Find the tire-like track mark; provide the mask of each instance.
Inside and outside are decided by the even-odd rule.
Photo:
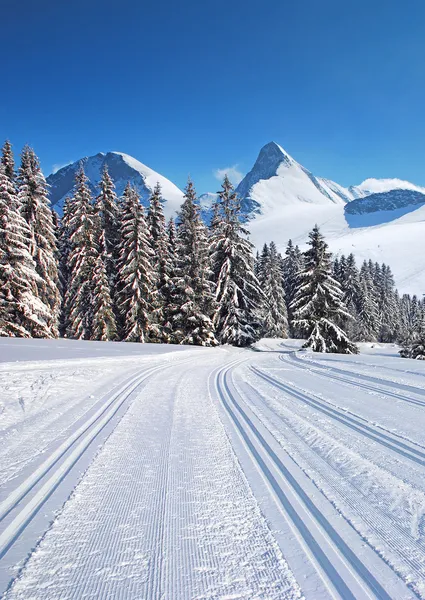
[[[234,426],[243,440],[258,469],[272,490],[275,499],[280,505],[300,537],[307,552],[311,556],[331,594],[345,600],[354,600],[360,597],[370,597],[385,600],[392,599],[389,594],[346,542],[300,484],[295,475],[288,469],[231,392],[227,377],[232,365],[218,371],[215,382],[216,391]],[[295,496],[296,502],[288,497],[285,487]],[[358,596],[360,589],[363,596]]]
[[[419,445],[412,441],[407,442],[401,440],[399,435],[388,432],[384,433],[379,428],[369,425],[367,421],[358,416],[355,416],[337,408],[329,403],[311,393],[307,393],[281,381],[263,372],[255,367],[251,367],[252,371],[266,382],[315,409],[352,430],[372,440],[402,456],[420,465],[425,467],[425,450]]]

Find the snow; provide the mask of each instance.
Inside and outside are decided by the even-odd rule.
[[[425,291],[425,264],[423,258],[423,222],[425,218],[425,207],[407,203],[395,210],[376,211],[358,215],[346,214],[344,207],[353,200],[393,190],[406,190],[425,195],[425,188],[397,179],[368,179],[359,185],[346,188],[328,179],[316,177],[294,159],[276,143],[272,142],[262,148],[254,166],[237,188],[246,211],[250,214],[249,229],[251,233],[251,240],[260,251],[265,242],[275,241],[280,252],[284,252],[289,238],[304,250],[309,231],[318,224],[333,252],[337,254],[353,252],[359,264],[365,259],[387,263],[391,268],[400,292],[422,295]]]
[[[368,178],[359,185],[355,187],[363,192],[364,195],[368,195],[385,192],[396,189],[403,189],[422,192],[421,193],[425,194],[425,188],[416,185],[406,181],[394,178],[394,179],[386,178],[388,179],[382,179]]]
[[[299,349],[303,340],[260,339],[254,349],[177,347],[163,345],[3,339],[0,346],[0,386],[4,420],[0,430],[0,594],[7,589],[5,599],[107,598],[240,599],[394,599],[425,598],[425,387],[425,363],[399,358],[395,344],[360,344],[360,355],[322,355]]]
[[[331,204],[325,205],[307,205],[303,202],[290,206],[274,206],[248,223],[252,241],[259,250],[264,244],[274,240],[280,252],[284,254],[289,238],[305,250],[309,232],[318,224],[332,252],[347,255],[353,252],[359,265],[365,260],[384,262],[390,266],[395,278],[396,285],[401,293],[417,293],[420,298],[425,291],[425,264],[423,256],[423,246],[425,207],[421,207],[410,213],[399,216],[398,211],[393,211],[394,220],[389,219],[387,214],[385,222],[375,225],[349,228],[344,211],[344,205]],[[356,225],[360,222],[376,218],[372,212],[370,215],[358,215]]]
[[[179,209],[183,201],[183,192],[174,184],[169,180],[160,174],[145,165],[129,155],[119,152],[114,152],[112,153],[121,156],[128,165],[139,173],[143,178],[147,187],[153,190],[158,182],[161,186],[162,194],[167,201],[164,206],[164,212],[167,219],[174,216]]]

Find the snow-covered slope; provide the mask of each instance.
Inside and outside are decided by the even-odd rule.
[[[296,205],[303,203],[318,205],[341,204],[350,200],[330,189],[329,185],[322,185],[321,181],[296,161],[275,142],[271,142],[262,148],[253,168],[244,178],[237,187],[237,192],[241,198],[244,212],[249,216],[273,212],[285,206]]]
[[[50,196],[52,204],[59,213],[61,213],[64,199],[72,194],[76,172],[83,166],[94,194],[99,193],[97,188],[105,164],[115,184],[118,196],[122,194],[127,183],[129,181],[136,187],[141,196],[142,203],[146,205],[150,195],[156,184],[160,183],[164,200],[164,212],[168,218],[175,215],[182,202],[183,192],[174,184],[166,178],[127,154],[119,152],[109,152],[105,153],[99,153],[95,156],[83,158],[61,169],[47,178],[50,188]]]
[[[87,599],[151,600],[238,599],[297,600],[425,600],[425,464],[424,362],[398,358],[395,346],[362,345],[359,356],[294,352],[299,344],[292,340],[261,340],[256,352],[237,348],[167,347],[157,344],[141,344],[139,357],[134,344],[115,344],[111,354],[108,342],[56,340],[23,340],[7,338],[0,345],[0,358],[13,359],[19,346],[22,363],[4,362],[0,364],[0,575],[0,596],[5,600]],[[57,360],[51,360],[51,350],[57,351]]]
[[[425,189],[408,182],[397,179],[368,179],[359,185],[346,188],[330,180],[317,177],[296,161],[276,143],[272,142],[262,148],[254,166],[238,186],[237,190],[242,199],[242,205],[249,224],[252,240],[259,249],[266,242],[275,241],[283,253],[289,238],[304,247],[309,232],[316,223],[320,226],[334,253],[354,253],[358,260],[370,259],[388,263],[393,270],[400,291],[421,294],[425,291],[425,258],[423,252],[423,241],[425,234]]]

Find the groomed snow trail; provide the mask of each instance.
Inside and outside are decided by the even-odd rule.
[[[425,598],[425,401],[423,389],[425,365],[385,355],[325,356],[294,351],[294,343],[265,340],[259,345],[265,352],[242,351],[230,348],[190,349],[171,359],[157,357],[123,379],[77,419],[70,418],[59,439],[36,465],[35,474],[17,470],[14,490],[0,500],[0,516],[6,514],[0,534],[5,560],[15,551],[16,558],[5,600],[77,599],[212,600],[361,599],[401,600]],[[67,484],[70,494],[27,558],[12,538],[15,529],[20,541],[27,535],[26,517],[46,510],[48,490]],[[85,457],[84,470],[72,478],[72,463]],[[98,435],[104,422],[108,435]]]
[[[170,367],[166,374],[153,375],[120,422],[88,469],[84,477],[8,592],[7,598],[129,598],[168,599],[257,598],[282,599],[301,597],[300,589],[263,517],[235,456],[208,390],[208,377],[212,369],[233,357],[223,350],[217,350],[197,360],[196,365]]]

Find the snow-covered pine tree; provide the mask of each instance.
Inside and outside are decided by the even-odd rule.
[[[65,337],[68,326],[66,319],[66,299],[69,286],[70,275],[69,266],[69,256],[71,251],[70,236],[70,230],[69,225],[72,213],[71,198],[66,197],[63,206],[63,215],[59,222],[58,233],[59,272],[59,277],[61,297],[61,305],[59,331],[61,336]]]
[[[46,329],[42,332],[42,337],[58,337],[59,320],[61,301],[59,286],[58,259],[57,242],[53,217],[48,196],[48,187],[44,176],[40,168],[39,161],[32,148],[26,146],[22,153],[22,159],[17,178],[19,187],[18,198],[20,209],[30,228],[31,236],[31,252],[36,265],[36,270],[39,277],[37,285],[39,298],[43,306],[39,317],[46,321]]]
[[[154,277],[152,266],[153,252],[150,245],[148,228],[138,193],[131,185],[127,184],[124,192],[121,213],[121,233],[117,295],[117,304],[121,320],[122,337],[124,341],[145,343],[151,335],[151,319],[153,311],[153,294]]]
[[[72,338],[88,340],[92,338],[93,332],[94,306],[94,289],[93,282],[98,254],[97,243],[98,230],[91,193],[88,184],[88,180],[82,167],[76,175],[76,183],[72,200],[72,214],[69,220],[69,232],[70,252],[68,261],[69,283],[65,301],[66,311],[65,319],[68,324],[67,336]]]
[[[356,338],[362,341],[376,341],[377,339],[380,326],[380,322],[376,291],[370,264],[366,261],[364,261],[360,270],[360,295],[358,305],[358,312],[357,331]]]
[[[176,343],[209,346],[214,346],[218,344],[214,334],[214,328],[212,317],[215,309],[214,292],[208,245],[208,232],[200,216],[199,208],[196,202],[197,198],[193,182],[189,179],[185,189],[184,200],[178,216],[175,272],[173,279],[173,289],[171,306],[169,307],[172,332],[172,340]]]
[[[21,214],[19,202],[15,187],[10,178],[6,175],[4,165],[0,163],[0,335],[12,337],[43,337],[47,325],[44,319],[46,307],[42,304],[38,296],[39,277],[36,271],[36,266],[31,253],[31,232],[28,224]]]
[[[378,306],[381,326],[379,334],[379,340],[383,342],[392,342],[397,339],[400,326],[396,292],[394,280],[390,267],[383,263],[381,266],[377,265],[377,272],[379,272],[379,279],[376,280],[379,282],[379,301]]]
[[[365,308],[364,300],[362,296],[362,292],[360,284],[360,275],[356,263],[354,255],[352,253],[346,258],[344,254],[339,258],[338,265],[339,266],[336,278],[340,284],[343,291],[343,301],[349,312],[352,318],[343,320],[340,324],[347,334],[349,338],[358,341],[362,341],[357,337],[360,332],[358,325],[358,316],[360,304],[363,302],[363,308]]]
[[[0,159],[0,163],[4,168],[4,173],[13,184],[16,176],[15,171],[15,163],[11,144],[9,140],[6,140],[2,148],[2,153]]]
[[[263,334],[265,337],[278,338],[286,338],[288,334],[288,323],[284,289],[283,285],[282,260],[277,250],[275,243],[272,241],[267,249],[267,256],[262,264],[260,284],[265,296],[265,300],[263,310]],[[262,259],[264,255],[264,248],[263,250]]]
[[[168,239],[167,243],[168,249],[168,253],[170,257],[173,257],[175,253],[176,247],[177,232],[176,229],[175,222],[173,218],[170,218],[168,223],[167,226],[167,233]]]
[[[117,333],[116,323],[110,289],[110,282],[107,271],[107,262],[106,237],[105,232],[102,228],[102,220],[97,216],[97,235],[100,237],[97,245],[97,254],[93,276],[93,309],[92,340],[104,341],[108,341],[116,339]]]
[[[343,302],[343,293],[339,284],[332,276],[332,256],[322,235],[317,224],[309,235],[309,242],[310,248],[304,254],[305,264],[298,276],[298,286],[292,306],[295,325],[305,331],[308,337],[304,347],[308,347],[317,352],[356,353],[358,348],[348,339],[346,334],[338,324],[342,320],[350,317],[347,309]]]
[[[100,192],[95,201],[95,209],[100,221],[100,228],[104,235],[104,258],[110,289],[111,296],[114,297],[115,289],[115,279],[117,268],[119,240],[120,219],[118,198],[115,192],[115,186],[106,166],[105,166],[102,173],[102,177],[99,184]]]
[[[289,239],[285,253],[285,257],[282,264],[283,272],[283,282],[287,307],[288,320],[289,324],[289,332],[292,337],[299,337],[299,333],[293,325],[293,317],[291,305],[294,299],[297,287],[298,278],[298,274],[301,270],[303,265],[303,256],[298,246],[293,244],[292,240]]]
[[[169,298],[170,288],[171,284],[170,279],[172,267],[169,254],[169,241],[163,209],[163,203],[160,184],[158,183],[155,187],[149,201],[149,206],[147,218],[147,222],[149,231],[149,239],[153,252],[152,262],[153,266],[153,303],[154,309],[151,327],[150,341],[170,343],[170,326],[167,302]]]
[[[425,309],[423,306],[418,319],[415,329],[409,336],[407,336],[403,343],[399,354],[404,358],[411,358],[419,360],[425,360]]]
[[[259,281],[263,290],[264,290],[264,285],[267,275],[267,271],[269,267],[270,257],[270,251],[267,243],[264,243],[263,247],[258,259],[257,268],[257,272],[256,274]]]
[[[240,203],[232,185],[226,175],[218,196],[217,205],[214,210],[220,217],[220,222],[216,222],[210,238],[213,276],[216,283],[216,297],[217,307],[214,317],[216,335],[222,344],[230,344],[241,347],[250,345],[258,339],[261,334],[259,315],[264,296],[254,272],[253,246],[247,238],[248,232],[240,223]]]

